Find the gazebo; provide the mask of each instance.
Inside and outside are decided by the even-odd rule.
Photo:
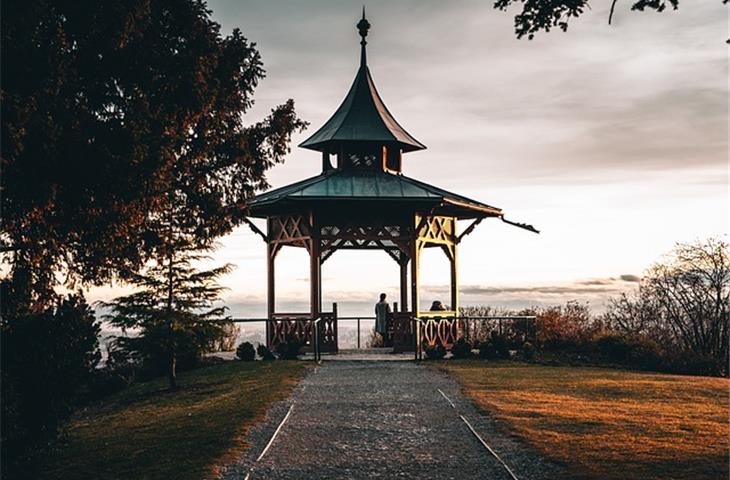
[[[267,242],[268,300],[267,344],[272,347],[294,334],[310,347],[314,341],[316,324],[321,351],[337,352],[337,309],[335,303],[331,311],[322,311],[321,266],[339,249],[375,249],[384,251],[400,266],[400,303],[395,305],[391,322],[393,344],[396,351],[414,350],[418,336],[432,344],[438,342],[448,347],[459,337],[458,245],[483,219],[493,217],[515,226],[538,233],[532,226],[506,220],[501,209],[408,177],[403,174],[403,154],[427,148],[407,132],[393,117],[378,94],[367,64],[366,39],[370,25],[364,15],[357,25],[361,39],[360,65],[352,85],[343,102],[327,122],[299,146],[322,153],[322,172],[318,175],[256,196],[249,204],[250,217],[267,219],[266,234],[249,221],[249,225]],[[277,312],[275,300],[276,288],[275,261],[278,253],[283,246],[306,248],[310,259],[310,312]],[[420,310],[419,291],[419,261],[423,248],[442,248],[450,264],[450,312],[438,312],[438,320],[428,320],[434,314]],[[472,221],[461,233],[457,228],[458,220]],[[423,331],[415,332],[414,320],[426,319],[419,324]]]

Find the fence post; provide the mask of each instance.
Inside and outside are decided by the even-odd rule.
[[[358,350],[361,349],[361,319],[359,318],[357,318],[357,348]]]

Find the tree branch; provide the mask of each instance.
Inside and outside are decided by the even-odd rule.
[[[611,6],[608,20],[608,24],[611,25],[614,12],[617,1],[618,0],[613,0]]]

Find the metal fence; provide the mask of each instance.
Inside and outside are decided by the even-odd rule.
[[[423,359],[423,344],[433,344],[437,342],[449,346],[459,338],[464,338],[472,344],[488,340],[492,335],[497,334],[522,341],[534,340],[536,332],[535,316],[470,316],[444,315],[437,312],[427,312],[418,317],[409,316],[409,321],[413,322],[413,334],[412,345],[415,359]],[[315,360],[321,359],[322,351],[320,325],[324,317],[315,318],[305,316],[287,317],[286,322],[302,322],[312,326],[312,351]],[[345,316],[334,319],[339,323],[355,323],[356,333],[356,348],[361,349],[367,346],[363,336],[363,324],[371,325],[376,319],[371,316]],[[279,318],[233,318],[226,320],[237,324],[262,323],[266,326],[267,336],[270,329],[284,321]],[[370,328],[366,328],[367,338],[370,338]]]

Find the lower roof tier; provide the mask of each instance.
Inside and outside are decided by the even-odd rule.
[[[260,218],[318,208],[353,208],[357,210],[391,208],[419,211],[428,211],[429,214],[451,216],[463,219],[491,217],[503,217],[501,209],[491,206],[402,175],[373,170],[345,169],[347,170],[331,170],[316,176],[276,189],[258,195],[249,202],[250,216]]]

